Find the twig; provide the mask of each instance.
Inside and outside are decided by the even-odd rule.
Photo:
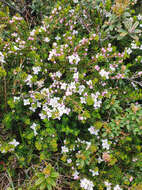
[[[137,84],[141,86],[142,88],[142,82],[141,82],[134,80],[132,79],[134,78],[123,78],[125,79],[132,82]]]
[[[4,3],[5,5],[17,12],[22,15],[23,15],[23,12],[25,11],[21,11],[15,7],[11,5],[11,4],[4,0],[0,0],[0,2]]]
[[[7,176],[7,177],[12,188],[12,190],[15,190],[13,182],[9,171],[7,170],[8,175]]]
[[[84,18],[79,18],[81,24],[83,24],[83,25],[90,34],[91,31],[88,26],[83,19]]]

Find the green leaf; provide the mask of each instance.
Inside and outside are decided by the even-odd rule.
[[[86,100],[88,105],[89,105],[89,106],[94,104],[94,102],[91,96],[88,96]]]
[[[30,140],[34,137],[34,133],[32,132],[30,133],[26,136],[27,139]]]
[[[136,28],[135,33],[141,33],[142,31],[138,29],[137,30]]]
[[[140,24],[139,23],[137,20],[132,27],[131,30],[131,32],[135,32],[136,27]]]
[[[132,21],[128,20],[125,22],[124,23],[124,24],[128,31],[129,30],[132,28]]]
[[[112,25],[109,26],[110,31],[112,31],[114,28],[114,26]]]
[[[138,41],[139,40],[138,36],[134,35],[130,35],[134,40]]]
[[[59,173],[55,172],[52,172],[51,175],[52,178],[55,178],[59,177]]]
[[[46,187],[46,183],[42,183],[40,186],[40,190],[44,190]]]
[[[49,184],[47,184],[47,188],[48,190],[52,190],[52,186]]]
[[[56,186],[56,182],[51,178],[50,180],[50,184],[54,187]]]
[[[127,32],[124,32],[119,34],[121,35],[119,36],[123,37],[127,35]]]
[[[122,33],[126,33],[126,30],[125,30],[121,28],[121,29],[118,30],[118,32]]]
[[[128,12],[124,12],[124,16],[126,17],[130,17],[132,15]]]
[[[117,35],[117,40],[119,40],[123,39],[123,36]]]
[[[45,177],[42,177],[38,179],[35,183],[36,186],[39,186],[45,179]]]
[[[95,85],[98,81],[97,77],[96,79],[95,77],[92,82],[93,82],[93,85]]]
[[[101,121],[96,121],[94,124],[94,126],[98,129],[102,128],[103,124]]]
[[[37,150],[41,150],[42,148],[42,144],[37,141],[35,143],[35,148],[36,146]]]

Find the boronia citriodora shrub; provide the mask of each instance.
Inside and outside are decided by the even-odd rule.
[[[141,91],[142,85],[142,38],[141,34],[142,30],[142,14],[139,9],[140,4],[135,0],[127,0],[123,2],[122,0],[95,0],[63,0],[52,3],[52,7],[47,7],[51,11],[46,14],[46,8],[41,3],[40,10],[40,14],[44,12],[39,23],[32,25],[26,20],[24,16],[16,13],[13,15],[8,7],[4,3],[0,3],[0,82],[1,86],[0,95],[1,106],[0,111],[0,153],[1,189],[10,190],[45,190],[58,189],[65,190],[69,189],[76,190],[125,190],[142,189],[142,154],[141,150],[142,144],[142,95]],[[35,7],[39,5],[37,1],[33,1],[32,8],[36,11]]]

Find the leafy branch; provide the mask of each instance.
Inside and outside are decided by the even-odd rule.
[[[15,7],[17,6],[13,6],[12,3],[10,3],[4,0],[0,0],[0,2],[7,6],[11,9],[22,15],[23,15],[24,12],[24,8],[22,11],[17,8]]]

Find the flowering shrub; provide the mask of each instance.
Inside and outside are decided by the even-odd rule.
[[[2,134],[0,138],[0,156],[2,160],[1,167],[1,173],[8,173],[10,182],[7,186],[2,188],[37,189],[57,189],[112,190],[133,189],[141,187],[142,169],[141,171],[142,156],[141,149],[142,121],[141,90],[142,84],[141,80],[142,72],[141,68],[142,58],[141,54],[142,48],[142,38],[141,34],[142,16],[137,9],[137,1],[108,0],[106,1],[101,0],[95,1],[64,0],[56,2],[49,15],[45,15],[40,25],[37,24],[34,28],[30,27],[28,22],[18,14],[11,16],[8,9],[1,4],[1,18],[0,28],[1,32],[0,41],[0,68],[1,86],[2,86],[0,98],[2,103],[1,112],[1,124]],[[22,177],[23,181],[17,183],[17,170]]]

